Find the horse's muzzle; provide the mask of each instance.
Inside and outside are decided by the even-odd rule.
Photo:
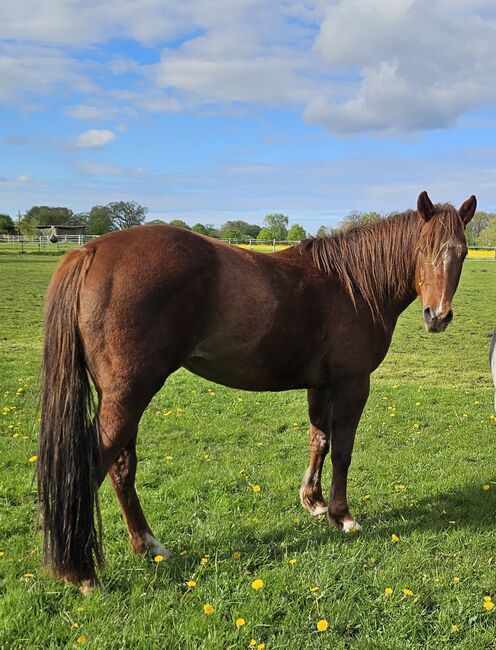
[[[435,333],[443,332],[451,322],[453,319],[453,313],[451,309],[442,316],[436,316],[433,311],[431,307],[425,307],[423,314],[425,327],[428,332]]]

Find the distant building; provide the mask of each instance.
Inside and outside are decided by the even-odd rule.
[[[38,229],[42,235],[49,239],[52,243],[56,243],[58,241],[63,241],[68,237],[81,236],[85,234],[86,226],[82,225],[48,225],[44,226],[39,226]]]

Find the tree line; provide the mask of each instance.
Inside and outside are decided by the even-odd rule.
[[[144,225],[148,209],[134,201],[119,201],[93,206],[88,212],[76,213],[66,207],[33,206],[23,214],[18,214],[14,221],[9,214],[0,214],[0,234],[19,233],[29,236],[35,235],[39,227],[50,225],[84,225],[87,233],[93,235],[101,235],[111,231]],[[252,240],[300,241],[309,235],[302,226],[296,223],[289,225],[289,219],[285,214],[273,213],[265,216],[262,226],[251,224],[243,220],[229,220],[220,226],[197,223],[191,226],[181,219],[174,219],[168,222],[158,219],[150,220],[148,224],[168,224],[212,237],[245,242]],[[496,246],[496,214],[478,210],[466,230],[467,245],[472,246]],[[369,222],[382,218],[381,213],[352,211],[345,216],[338,225],[337,229],[348,228],[357,224]],[[333,233],[336,228],[323,225],[316,232],[316,236],[326,236]]]

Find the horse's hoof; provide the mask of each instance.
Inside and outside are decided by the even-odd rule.
[[[342,531],[348,534],[354,534],[358,533],[362,530],[362,526],[356,521],[354,520],[345,520],[342,524]]]
[[[172,553],[168,550],[163,547],[153,536],[147,533],[144,537],[144,544],[148,553],[153,557],[161,556],[165,560],[171,557]]]
[[[80,584],[79,588],[81,593],[86,597],[90,595],[93,591],[95,587],[95,583],[89,580],[83,580]]]

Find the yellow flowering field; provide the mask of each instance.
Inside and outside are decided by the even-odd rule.
[[[246,393],[211,384],[180,369],[153,400],[143,418],[138,439],[138,491],[151,526],[160,542],[172,552],[172,558],[133,556],[116,500],[107,482],[100,491],[107,565],[100,586],[88,596],[46,575],[41,568],[41,539],[34,526],[36,515],[34,473],[37,461],[37,407],[43,295],[57,260],[48,257],[0,255],[0,648],[39,649],[53,648],[217,650],[221,649],[296,650],[307,649],[458,648],[478,650],[494,647],[496,624],[495,532],[496,488],[496,420],[487,357],[490,335],[495,324],[496,264],[491,261],[466,261],[454,307],[454,321],[443,335],[428,335],[422,327],[420,304],[414,303],[400,319],[387,360],[373,376],[371,394],[358,430],[349,483],[350,504],[364,531],[348,536],[329,526],[324,517],[311,518],[299,505],[298,488],[308,460],[306,400],[304,390],[277,394]],[[324,483],[328,486],[331,472],[326,460]]]

